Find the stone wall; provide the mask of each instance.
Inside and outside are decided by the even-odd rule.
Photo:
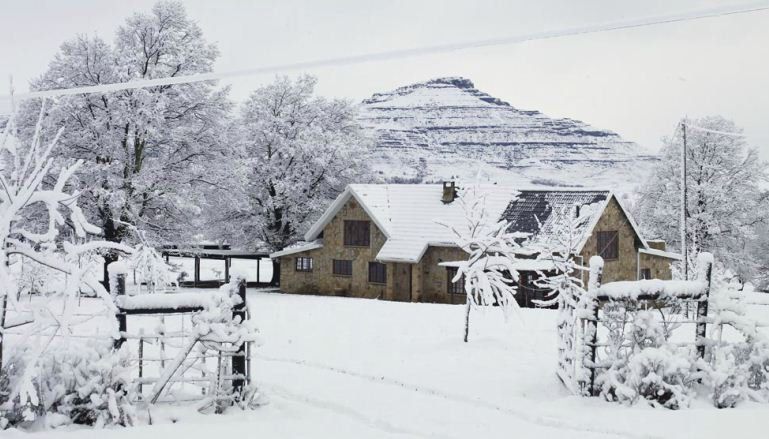
[[[637,250],[641,244],[637,238],[629,221],[616,200],[612,197],[579,256],[584,259],[584,263],[588,265],[590,257],[598,254],[597,237],[599,231],[618,231],[619,251],[617,260],[605,260],[602,283],[624,280],[637,280]],[[586,275],[583,281],[587,281]]]
[[[467,260],[469,255],[458,247],[436,247],[430,246],[426,251],[420,263],[414,269],[413,274],[418,273],[413,279],[414,291],[413,296],[415,301],[423,302],[446,303],[465,303],[465,295],[448,294],[448,275],[447,268],[437,264],[443,262]]]
[[[343,228],[344,220],[371,220],[355,199],[351,198],[326,227],[323,232],[323,248],[288,255],[280,258],[281,270],[280,288],[283,292],[378,298],[385,298],[387,285],[368,282],[368,263],[374,261],[376,255],[384,244],[386,238],[372,220],[370,224],[370,247],[351,247],[343,245]],[[333,259],[353,261],[352,276],[342,276],[334,275],[332,269]],[[296,257],[313,257],[313,272],[300,272],[295,269]],[[394,271],[394,264],[387,264],[388,284],[391,285]]]
[[[639,261],[640,269],[648,268],[651,272],[651,279],[657,279],[668,280],[672,279],[672,275],[671,264],[674,260],[667,258],[643,253],[639,253]]]

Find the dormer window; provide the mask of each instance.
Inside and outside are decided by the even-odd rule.
[[[344,246],[365,247],[370,247],[370,222],[361,220],[345,220],[344,223],[343,238]]]

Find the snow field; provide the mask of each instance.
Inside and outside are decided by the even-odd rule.
[[[3,432],[3,438],[91,438],[166,437],[173,435],[192,439],[231,436],[283,438],[329,437],[340,438],[529,438],[552,437],[577,438],[764,438],[769,430],[766,405],[743,403],[736,409],[717,410],[709,401],[696,400],[690,409],[675,411],[638,406],[628,407],[592,398],[570,396],[555,376],[556,358],[555,310],[522,309],[522,321],[511,317],[507,322],[496,308],[473,312],[469,344],[462,342],[464,306],[400,303],[361,299],[290,295],[249,289],[248,302],[252,318],[257,324],[266,343],[257,350],[251,365],[254,378],[270,403],[252,411],[231,410],[223,416],[197,414],[194,404],[175,405],[161,404],[150,409],[138,409],[145,421],[150,413],[154,425],[123,429],[93,430],[74,427],[31,434],[14,431]],[[92,334],[100,330],[99,319],[89,319],[78,329]],[[129,329],[153,325],[152,318],[129,318]],[[769,321],[769,306],[753,305],[750,312]],[[97,308],[97,300],[83,298],[83,312]],[[170,323],[168,330],[181,329]]]

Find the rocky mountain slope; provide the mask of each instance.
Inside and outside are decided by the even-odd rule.
[[[376,141],[374,168],[386,179],[397,181],[433,181],[451,178],[476,178],[479,174],[483,180],[517,185],[606,186],[629,191],[645,177],[658,159],[637,145],[624,140],[613,132],[596,128],[576,120],[550,118],[537,111],[522,110],[476,89],[470,80],[463,78],[441,78],[399,88],[391,92],[375,94],[360,105],[358,119]]]

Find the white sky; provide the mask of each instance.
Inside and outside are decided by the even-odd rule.
[[[403,85],[440,76],[464,76],[472,79],[478,88],[519,108],[539,110],[551,116],[576,118],[601,128],[609,129],[652,150],[659,149],[661,136],[669,135],[682,115],[693,117],[720,113],[744,128],[750,142],[769,160],[769,17],[768,11],[601,33],[360,65],[320,68],[308,72],[319,77],[319,93],[358,100]],[[287,0],[221,1],[185,0],[189,16],[198,21],[208,40],[217,43],[222,53],[215,69],[223,71],[552,30],[745,2],[740,0],[646,0],[642,2],[613,0],[471,1],[370,1],[358,0],[316,1]],[[0,95],[6,94],[8,76],[12,74],[18,91],[26,91],[28,80],[42,73],[62,42],[79,33],[97,34],[111,41],[116,27],[133,11],[149,11],[155,0],[0,0]],[[269,74],[231,81],[233,99],[242,100],[253,89],[274,79]],[[7,110],[7,102],[0,102],[0,111]]]

